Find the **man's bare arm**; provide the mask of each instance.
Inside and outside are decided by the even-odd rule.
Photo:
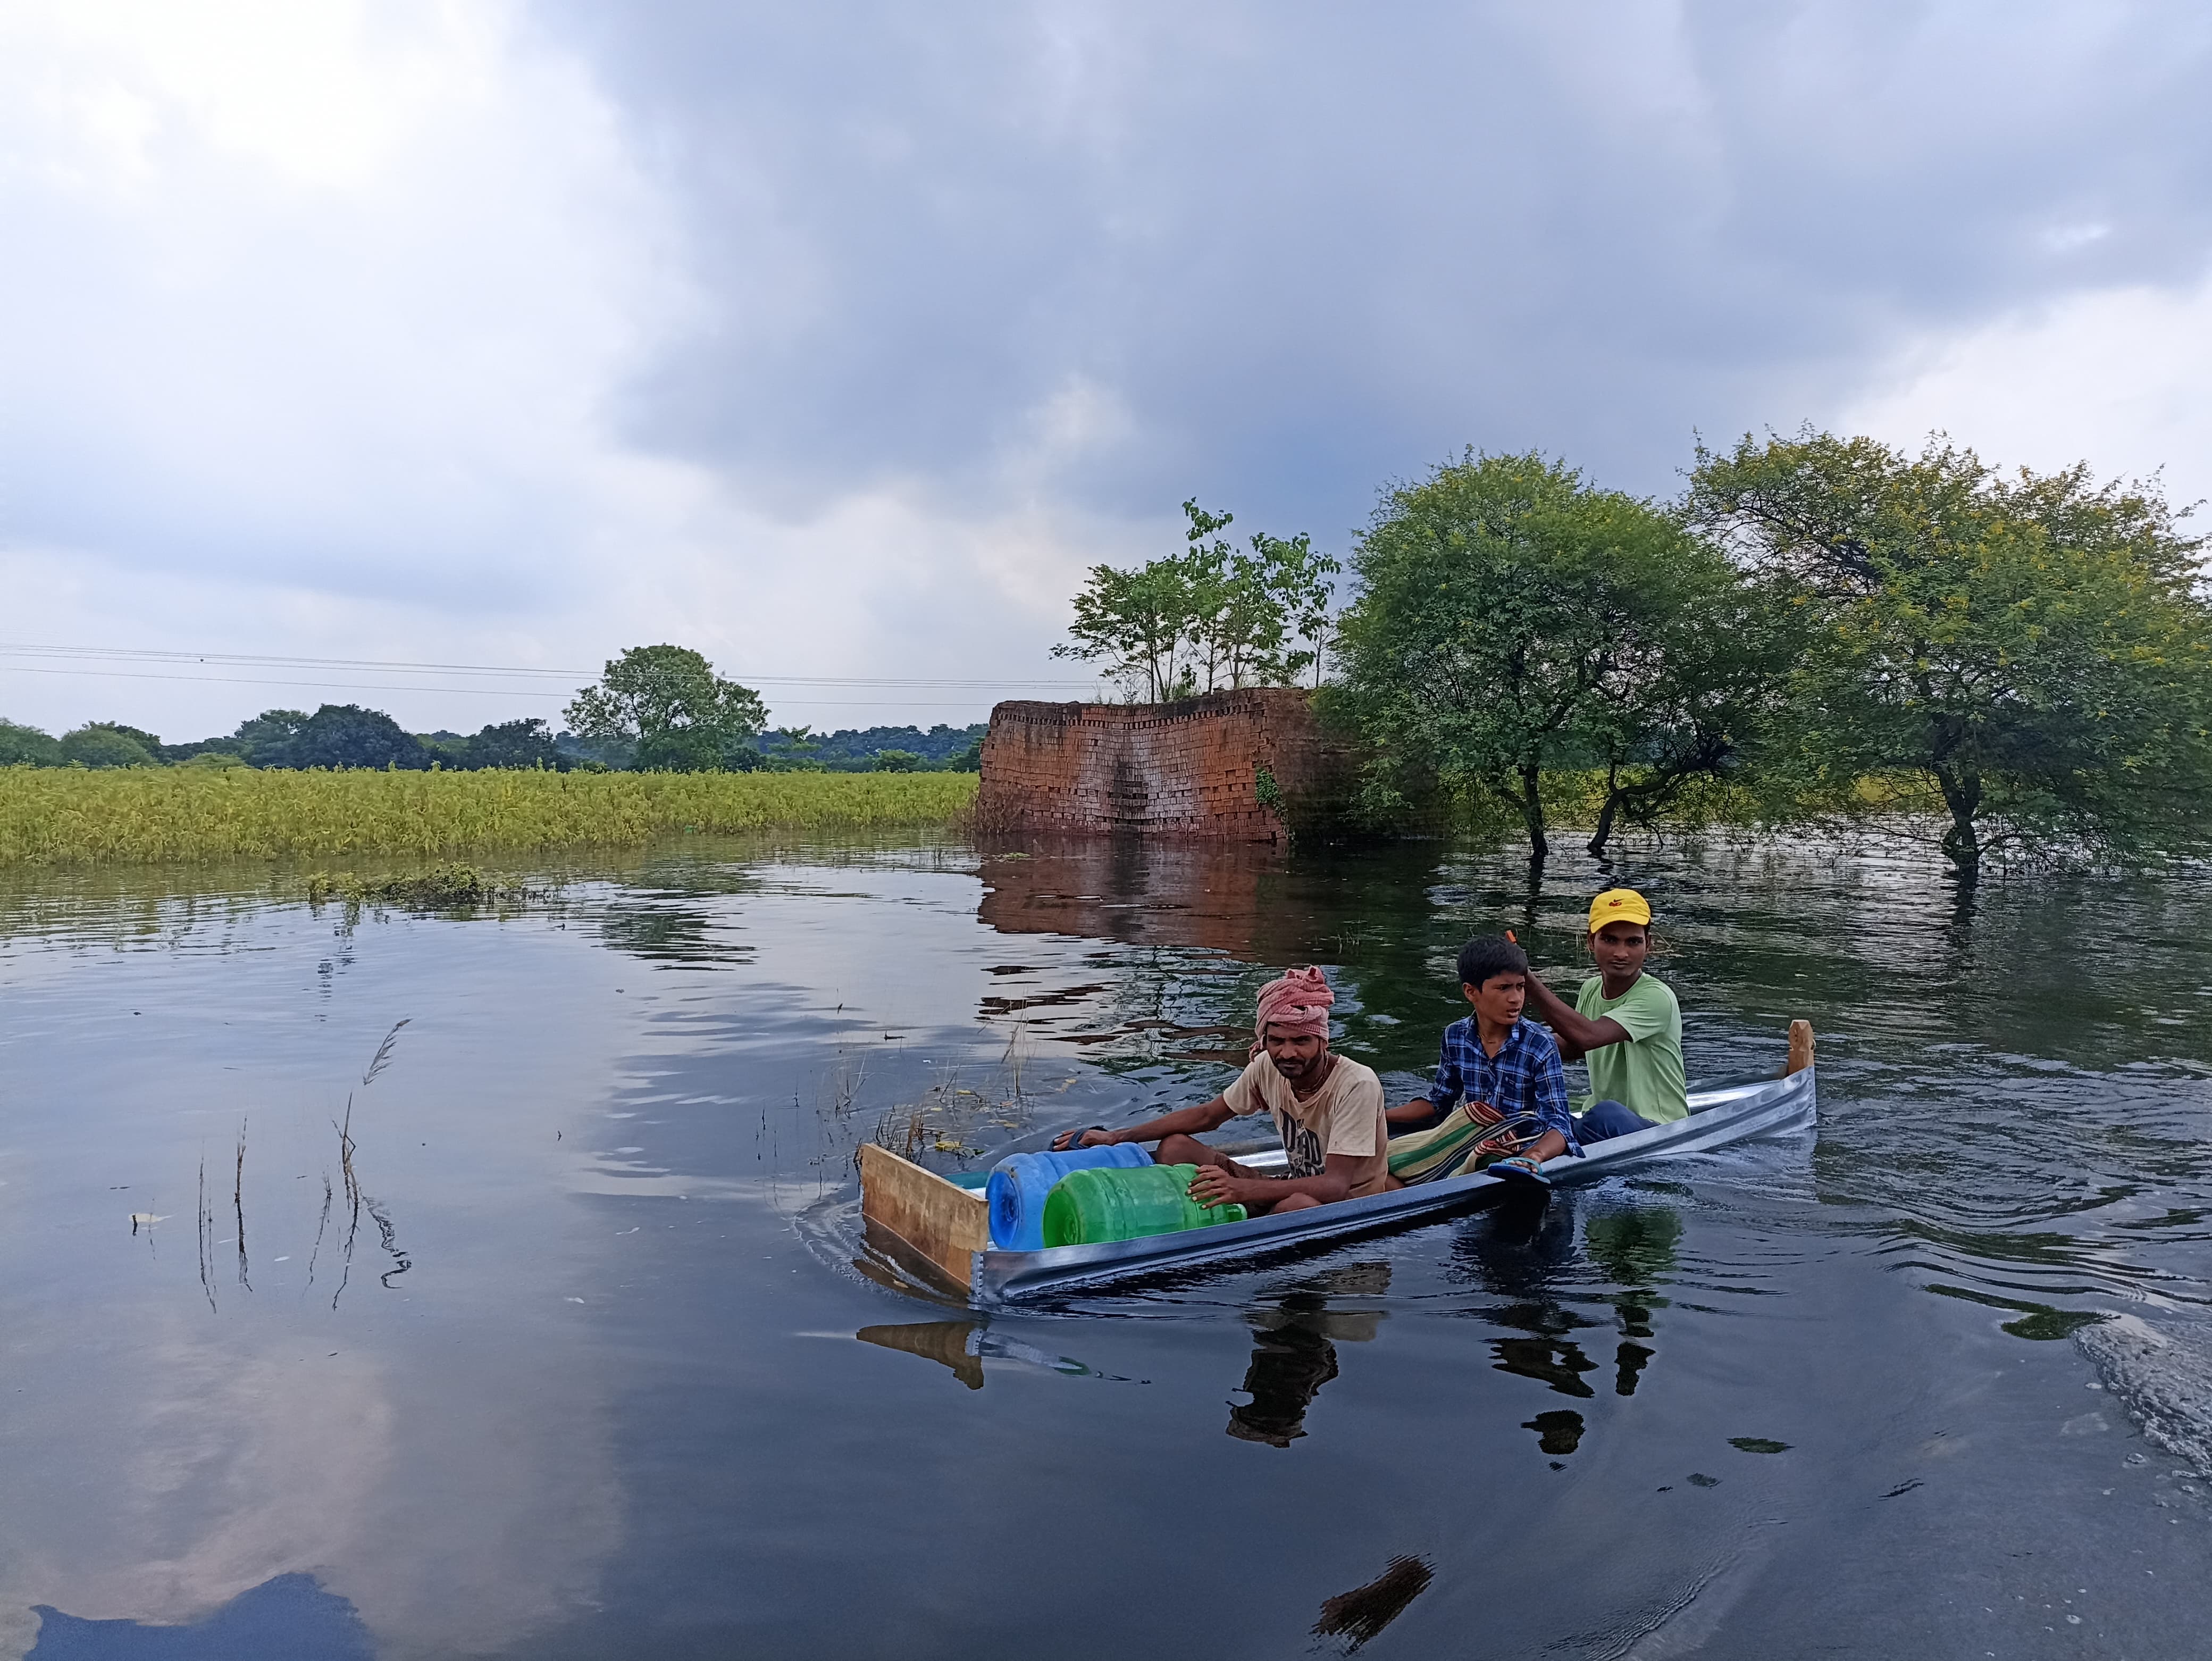
[[[1330,1153],[1326,1158],[1325,1170],[1319,1175],[1299,1178],[1239,1177],[1218,1166],[1200,1165],[1190,1185],[1191,1196],[1203,1205],[1211,1206],[1224,1203],[1275,1205],[1291,1195],[1305,1195],[1325,1205],[1346,1198],[1359,1166],[1370,1157]]]
[[[1425,1128],[1436,1122],[1439,1116],[1432,1103],[1425,1098],[1414,1099],[1401,1106],[1386,1109],[1385,1120],[1389,1125]]]
[[[1066,1151],[1071,1147],[1097,1147],[1133,1142],[1154,1142],[1173,1134],[1196,1135],[1218,1128],[1235,1115],[1224,1098],[1218,1096],[1208,1102],[1177,1110],[1139,1125],[1112,1131],[1093,1129],[1080,1133],[1065,1132],[1054,1139],[1053,1151]]]
[[[1580,1014],[1573,1007],[1562,999],[1533,970],[1527,977],[1528,1000],[1535,1018],[1552,1029],[1564,1060],[1578,1060],[1593,1050],[1630,1041],[1630,1035],[1619,1021],[1608,1016],[1593,1020]]]

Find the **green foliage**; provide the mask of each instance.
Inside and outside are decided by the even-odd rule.
[[[159,761],[165,758],[165,747],[158,736],[149,732],[120,722],[97,721],[87,724],[91,727],[118,733],[136,742],[145,751],[151,760]]]
[[[1603,768],[1608,782],[1599,845],[1618,815],[1656,812],[1692,779],[1712,776],[1735,760],[1751,724],[1774,698],[1783,652],[1769,629],[1778,609],[1747,588],[1725,559],[1649,502],[1587,485],[1577,471],[1540,457],[1468,454],[1420,482],[1386,492],[1353,559],[1364,592],[1339,623],[1340,657],[1346,678],[1341,702],[1370,746],[1366,800],[1370,814],[1400,819],[1435,790],[1487,797],[1518,817],[1537,858],[1547,850],[1545,776],[1565,769]]]
[[[137,739],[108,726],[86,726],[63,735],[58,746],[62,760],[66,764],[96,769],[149,766],[155,764],[154,755]]]
[[[950,773],[769,775],[552,772],[548,770],[325,771],[173,767],[92,771],[73,768],[0,770],[0,866],[297,857],[355,860],[374,854],[438,861],[483,851],[639,846],[680,832],[808,831],[951,826],[971,810],[977,783],[972,776]]]
[[[474,866],[444,862],[413,876],[368,879],[350,872],[312,873],[304,886],[311,906],[337,898],[352,904],[390,904],[437,909],[471,906],[521,891],[521,885],[489,878]]]
[[[2196,588],[2199,548],[2154,487],[2096,484],[2086,467],[2005,478],[1969,450],[1932,440],[1916,458],[1865,438],[1841,439],[1808,429],[1792,439],[1744,440],[1725,455],[1700,449],[1687,505],[1698,521],[1749,564],[1790,585],[1807,626],[1807,649],[1791,683],[1787,741],[1777,745],[1773,779],[1801,799],[1844,811],[1872,802],[1923,812],[1943,825],[1940,845],[1957,872],[1971,879],[1989,855],[2040,861],[2084,857],[2131,858],[2204,846],[2212,800],[2212,618]],[[1867,792],[1869,777],[1917,782],[1918,795]]]
[[[631,648],[606,663],[600,683],[580,692],[564,714],[578,736],[586,740],[633,742],[635,768],[648,771],[704,771],[721,769],[726,755],[745,745],[765,727],[766,709],[757,691],[715,676],[708,660],[696,652],[665,644]]]
[[[770,735],[775,745],[763,751],[765,768],[774,772],[817,772],[825,770],[825,764],[821,756],[821,742],[812,733],[810,726],[780,728]]]
[[[872,770],[881,772],[915,772],[921,770],[925,758],[915,752],[896,749],[888,749],[877,752],[873,757]]]
[[[569,758],[560,751],[544,719],[524,718],[501,723],[486,725],[471,737],[434,745],[443,765],[464,770],[547,768],[563,771],[571,764]]]
[[[302,722],[288,739],[254,757],[257,765],[293,768],[368,768],[428,769],[433,758],[420,739],[403,730],[391,715],[361,706],[325,704]]]
[[[0,766],[27,766],[47,767],[61,765],[63,758],[58,742],[49,734],[38,728],[0,719]]]
[[[306,711],[276,709],[240,723],[231,743],[253,766],[289,764],[276,758],[310,718]]]
[[[965,748],[947,759],[941,770],[979,774],[981,770],[982,739],[979,736]]]
[[[1096,566],[1075,601],[1070,642],[1054,647],[1054,655],[1105,664],[1107,674],[1139,689],[1153,703],[1230,687],[1294,683],[1308,666],[1316,669],[1329,627],[1330,578],[1341,569],[1338,562],[1313,550],[1307,534],[1286,539],[1259,533],[1249,539],[1249,551],[1239,551],[1218,534],[1233,522],[1231,515],[1210,514],[1192,499],[1182,504],[1187,522],[1185,551],[1128,572]],[[1308,648],[1293,651],[1291,642],[1303,639]]]

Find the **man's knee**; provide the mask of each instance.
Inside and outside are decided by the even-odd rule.
[[[1624,1104],[1617,1101],[1608,1099],[1594,1103],[1589,1110],[1580,1117],[1578,1128],[1583,1140],[1599,1141],[1632,1134],[1648,1128],[1647,1123]]]
[[[1297,1193],[1286,1196],[1269,1208],[1268,1215],[1279,1215],[1287,1212],[1316,1208],[1321,1202],[1309,1194]]]
[[[1191,1136],[1177,1133],[1161,1139],[1152,1156],[1155,1163],[1162,1165],[1211,1165],[1223,1163],[1224,1159],[1217,1150]]]

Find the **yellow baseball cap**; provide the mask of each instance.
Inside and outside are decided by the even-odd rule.
[[[1635,891],[1623,888],[1606,891],[1596,897],[1590,906],[1589,932],[1595,934],[1609,923],[1620,922],[1632,923],[1648,928],[1651,920],[1650,907],[1643,896]]]

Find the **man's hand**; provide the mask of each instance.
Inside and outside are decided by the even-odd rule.
[[[1060,1133],[1050,1144],[1051,1152],[1064,1152],[1076,1148],[1113,1145],[1115,1139],[1111,1133],[1093,1126],[1079,1132],[1073,1131]]]
[[[1217,1166],[1201,1165],[1189,1184],[1189,1192],[1193,1199],[1208,1208],[1225,1203],[1244,1203],[1254,1196],[1250,1190],[1266,1185],[1264,1180],[1242,1179]]]

